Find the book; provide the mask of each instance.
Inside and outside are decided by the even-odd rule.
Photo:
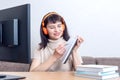
[[[81,74],[94,76],[103,76],[110,75],[116,73],[116,71],[112,71],[104,72],[97,72],[85,71],[75,71],[75,74]]]
[[[65,46],[66,50],[64,54],[61,58],[62,63],[64,63],[65,64],[69,57],[72,50],[76,43],[77,39],[77,37],[73,37],[71,38],[70,38],[67,42]]]
[[[103,72],[114,71],[118,70],[118,66],[106,65],[96,65],[90,64],[92,65],[77,65],[77,67],[76,71],[85,71],[98,72]]]
[[[104,76],[94,76],[81,74],[75,74],[75,76],[87,78],[95,79],[100,80],[104,80],[114,78],[118,78],[119,77],[119,73],[115,73],[110,75]]]

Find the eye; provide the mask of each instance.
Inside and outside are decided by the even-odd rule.
[[[61,23],[59,26],[58,24],[58,28],[61,28],[62,27]]]

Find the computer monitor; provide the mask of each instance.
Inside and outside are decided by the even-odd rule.
[[[25,4],[23,5],[17,6],[5,9],[0,10],[0,60],[3,61],[17,62],[24,63],[29,63],[30,61],[30,56],[31,58],[30,54],[31,52],[30,48],[31,50],[30,41],[30,4]]]

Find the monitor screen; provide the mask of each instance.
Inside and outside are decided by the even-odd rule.
[[[30,4],[26,4],[18,6],[17,6],[1,10],[0,11],[0,60],[3,61],[17,62],[24,63],[29,63],[30,61],[30,56],[31,58],[30,54],[31,52],[30,47],[31,49],[30,44]]]

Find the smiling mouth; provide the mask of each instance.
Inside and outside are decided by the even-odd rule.
[[[58,36],[60,35],[60,33],[56,33],[53,35]]]

